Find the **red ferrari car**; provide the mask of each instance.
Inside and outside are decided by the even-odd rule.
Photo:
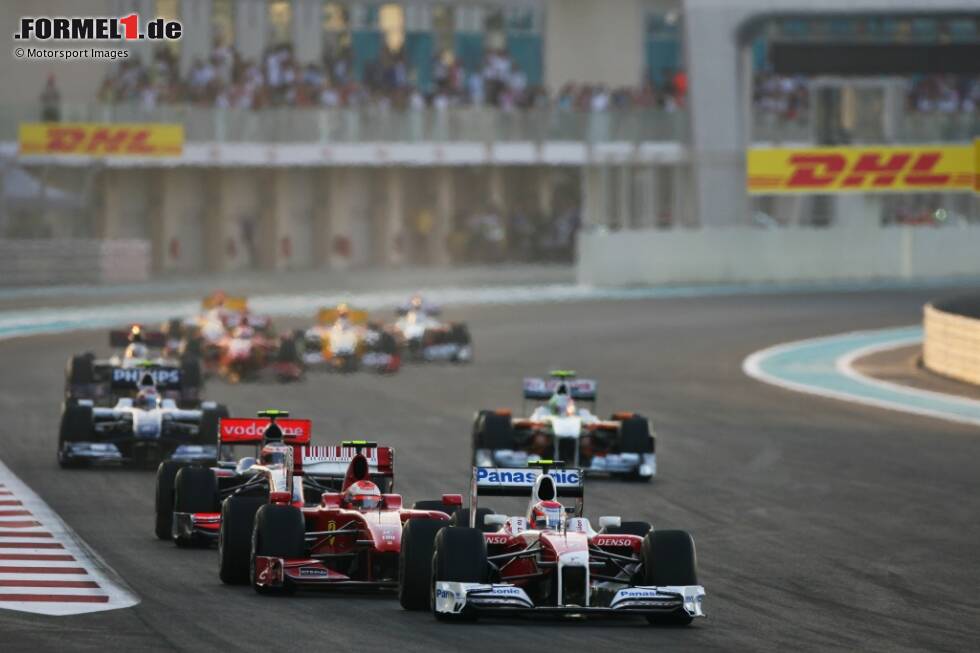
[[[176,541],[208,540],[218,533],[219,575],[225,584],[251,583],[259,593],[289,592],[301,587],[351,586],[394,589],[398,583],[398,565],[403,525],[416,519],[446,525],[452,513],[462,504],[462,495],[444,495],[441,500],[418,502],[410,510],[402,506],[402,496],[391,492],[393,484],[393,450],[367,441],[346,441],[340,447],[309,446],[312,424],[307,420],[289,420],[283,411],[264,411],[255,419],[224,419],[220,425],[222,448],[234,445],[261,446],[256,457],[241,458],[234,470],[185,467],[176,476],[175,504],[181,504],[182,488],[191,486],[187,479],[200,479],[197,496],[205,495],[209,503],[202,512],[173,512],[172,528]]]

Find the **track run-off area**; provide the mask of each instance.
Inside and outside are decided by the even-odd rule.
[[[194,300],[166,300],[55,308],[12,308],[0,312],[0,412],[0,461],[51,510],[21,517],[55,530],[54,514],[64,521],[57,538],[96,584],[85,595],[110,587],[133,606],[63,617],[0,609],[3,651],[48,650],[295,649],[357,651],[499,650],[505,648],[558,651],[652,648],[738,650],[971,650],[980,639],[980,566],[977,554],[980,537],[980,430],[976,425],[887,410],[760,383],[742,371],[745,358],[778,344],[917,323],[923,304],[944,289],[878,288],[844,292],[781,289],[749,292],[628,289],[607,292],[557,284],[544,286],[433,289],[432,300],[444,304],[446,318],[469,321],[477,354],[472,366],[408,366],[394,376],[311,374],[297,385],[208,383],[206,395],[242,415],[273,406],[313,420],[316,444],[363,436],[396,447],[396,488],[410,501],[465,491],[469,469],[469,434],[473,412],[479,408],[520,407],[520,379],[560,366],[599,380],[599,413],[628,409],[650,416],[658,437],[658,477],[649,485],[595,479],[586,486],[586,514],[649,520],[657,528],[687,528],[696,538],[707,618],[688,628],[651,628],[643,620],[589,621],[488,620],[468,625],[443,625],[427,614],[403,612],[393,596],[336,592],[271,598],[219,583],[215,551],[181,550],[152,536],[154,473],[127,469],[59,470],[55,453],[65,360],[78,350],[106,351],[105,327],[123,322],[156,320],[196,309]],[[320,305],[347,298],[369,309],[386,309],[404,298],[405,292],[374,292],[359,300],[339,293],[255,297],[254,310],[275,312],[291,327],[306,323]],[[523,503],[504,499],[492,508],[518,513]]]

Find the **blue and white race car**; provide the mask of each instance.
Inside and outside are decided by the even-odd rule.
[[[217,455],[217,436],[220,419],[228,415],[227,407],[211,402],[202,402],[199,409],[181,409],[173,399],[161,397],[152,370],[143,372],[135,397],[122,397],[111,407],[96,406],[92,399],[78,399],[66,403],[62,413],[58,447],[58,464],[64,468],[83,466],[92,463],[141,463],[154,464],[165,458],[191,463],[213,461]]]
[[[533,402],[537,405],[528,417],[516,418],[508,409],[482,410],[475,415],[472,437],[473,464],[479,466],[522,467],[531,462],[543,459],[561,459],[591,474],[606,474],[645,480],[651,479],[656,473],[655,438],[647,418],[633,412],[618,412],[603,420],[582,404],[595,404],[598,384],[592,379],[577,379],[574,372],[559,370],[551,373],[550,378],[525,378],[523,390],[525,402]]]

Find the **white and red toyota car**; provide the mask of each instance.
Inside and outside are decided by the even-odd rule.
[[[598,532],[583,515],[583,475],[580,469],[566,469],[559,463],[540,461],[527,469],[474,467],[470,508],[465,514],[470,524],[440,529],[433,538],[410,522],[403,533],[401,604],[408,609],[431,609],[439,620],[475,619],[479,616],[527,613],[578,616],[636,615],[646,617],[651,624],[687,624],[702,615],[703,588],[698,583],[695,549],[692,537],[683,530],[653,530],[648,522],[623,522],[620,517],[600,517]],[[525,515],[502,516],[476,506],[479,495],[531,497]],[[576,506],[567,508],[558,501],[564,497],[576,498]]]

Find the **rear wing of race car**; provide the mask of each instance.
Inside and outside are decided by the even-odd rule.
[[[321,308],[316,315],[316,323],[321,326],[329,326],[336,322],[338,318],[338,312],[336,308]],[[366,325],[369,319],[369,315],[367,311],[358,309],[349,310],[348,316],[348,320],[351,324],[358,325]]]
[[[546,401],[551,398],[560,385],[564,385],[568,390],[569,396],[574,400],[595,402],[597,398],[597,381],[590,379],[578,379],[558,377],[547,379],[536,377],[528,377],[523,380],[523,396],[525,400],[540,401]]]
[[[475,527],[479,496],[518,497],[531,498],[537,486],[538,478],[543,474],[549,475],[553,481],[557,498],[568,497],[576,499],[576,514],[581,517],[584,507],[584,475],[582,470],[572,468],[564,469],[561,464],[550,461],[541,461],[526,468],[473,467],[470,498],[470,527]]]
[[[109,346],[114,349],[127,347],[136,338],[148,347],[155,348],[161,348],[165,346],[167,341],[166,335],[161,331],[152,331],[141,328],[137,325],[134,325],[127,329],[114,329],[109,331]]]
[[[387,446],[380,446],[376,443],[359,440],[348,440],[339,445],[325,446],[306,446],[297,449],[295,468],[304,474],[316,478],[318,482],[340,486],[344,481],[351,463],[358,453],[363,455],[368,465],[368,472],[374,482],[390,491],[393,485],[394,473],[393,468],[394,450]],[[379,484],[379,477],[386,480]]]
[[[247,311],[248,307],[248,301],[246,296],[228,296],[220,292],[214,292],[202,299],[201,306],[204,311],[219,307],[226,311],[233,313],[243,313]]]
[[[261,445],[265,440],[266,430],[273,421],[267,417],[258,417],[254,418],[221,418],[219,424],[219,445]],[[311,419],[291,419],[279,418],[274,421],[282,431],[282,441],[289,445],[307,445],[311,442],[312,426]]]
[[[118,367],[112,367],[109,377],[111,389],[116,391],[121,390],[136,390],[142,385],[148,385],[144,382],[147,375],[151,378],[154,386],[160,391],[175,390],[180,390],[182,385],[182,377],[180,368],[160,365],[144,365],[137,367],[128,368]]]

